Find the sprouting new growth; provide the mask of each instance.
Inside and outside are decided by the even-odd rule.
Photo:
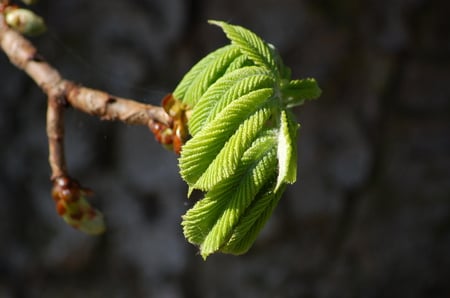
[[[291,111],[292,107],[301,105],[305,100],[317,98],[321,92],[314,79],[292,80],[290,71],[283,63],[275,48],[247,29],[218,21],[209,22],[221,27],[232,43],[209,54],[194,66],[185,76],[173,93],[174,98],[183,102],[193,110],[188,122],[189,132],[192,138],[182,147],[179,165],[182,178],[187,182],[190,192],[195,189],[203,191],[206,195],[184,214],[182,224],[185,235],[189,242],[199,246],[203,258],[217,251],[234,254],[244,254],[251,246],[277,204],[287,184],[296,182],[297,163],[296,146],[297,132],[299,125]]]

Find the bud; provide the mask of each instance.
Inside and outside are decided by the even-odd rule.
[[[58,177],[53,181],[52,196],[56,204],[56,209],[58,213],[64,220],[67,223],[73,227],[81,231],[91,235],[97,235],[103,233],[105,230],[105,224],[103,214],[99,211],[90,205],[86,198],[92,192],[88,189],[82,188],[78,182],[68,177]]]
[[[31,36],[35,36],[40,34],[44,32],[46,28],[45,24],[42,18],[31,11],[26,9],[18,8],[11,8],[5,10],[5,19],[7,24],[12,28],[25,35]]]
[[[173,151],[178,155],[180,154],[182,145],[186,142],[188,136],[187,125],[186,125],[188,117],[188,107],[180,101],[174,98],[172,94],[168,94],[163,99],[161,104],[166,113],[171,117],[171,121],[169,125],[164,124],[151,120],[149,123],[150,130],[154,133],[156,140],[160,143],[167,149]]]
[[[67,202],[67,213],[61,216],[68,224],[81,231],[87,234],[92,235],[97,235],[102,234],[105,230],[105,224],[103,214],[99,211],[91,206],[84,195],[81,195],[78,201],[74,202]]]

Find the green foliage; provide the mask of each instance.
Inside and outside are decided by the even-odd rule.
[[[238,254],[244,253],[251,247],[259,232],[274,210],[287,184],[296,182],[297,163],[296,146],[297,130],[299,126],[289,108],[302,104],[305,100],[317,98],[321,93],[315,79],[291,80],[289,69],[284,66],[276,50],[252,32],[242,27],[216,21],[209,22],[221,27],[232,43],[212,52],[195,65],[185,76],[174,91],[174,97],[188,105],[192,110],[188,125],[191,138],[182,148],[179,164],[181,176],[188,184],[190,191],[197,189],[205,192],[205,197],[197,202],[183,217],[182,225],[187,241],[199,246],[203,259],[215,252]]]

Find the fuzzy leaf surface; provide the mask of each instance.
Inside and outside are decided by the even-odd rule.
[[[267,133],[254,141],[252,145],[245,153],[241,159],[238,169],[234,174],[215,186],[206,194],[205,198],[199,201],[183,218],[184,232],[190,242],[200,245],[201,254],[205,258],[212,253],[219,250],[231,237],[234,229],[240,221],[242,214],[251,212],[248,208],[254,200],[259,200],[258,194],[263,187],[270,182],[272,177],[276,174],[276,138],[274,133]]]
[[[241,55],[240,50],[236,47],[232,45],[228,45],[215,51],[204,58],[189,71],[185,76],[173,93],[175,98],[182,98],[183,102],[193,107],[197,101],[206,90],[206,89],[226,72],[231,63]]]
[[[192,136],[194,136],[203,128],[204,124],[213,120],[217,115],[221,111],[234,100],[252,91],[264,88],[273,88],[275,81],[268,71],[262,68],[254,66],[249,66],[233,71],[227,73],[210,86],[200,98],[197,103],[189,121],[189,130]]]
[[[321,91],[314,79],[291,80],[291,70],[282,63],[280,56],[274,48],[248,29],[218,21],[210,21],[222,29],[230,40],[230,44],[208,55],[189,71],[174,91],[174,97],[189,106],[191,110],[188,126],[191,137],[182,148],[179,160],[180,174],[188,185],[190,191],[197,189],[205,193],[204,198],[200,199],[183,217],[182,225],[184,234],[188,241],[198,246],[202,257],[206,259],[211,253],[220,252],[235,254],[245,253],[251,246],[278,203],[287,184],[296,182],[297,166],[297,152],[296,148],[298,124],[289,108],[301,104],[306,100],[318,97]]]
[[[283,110],[281,113],[278,136],[277,154],[278,160],[278,174],[277,183],[275,189],[276,190],[284,183],[294,183],[296,180],[296,167],[297,163],[296,148],[295,144],[296,142],[296,132],[298,125],[289,117],[288,119],[287,111]]]
[[[264,41],[254,33],[247,29],[240,26],[233,25],[220,21],[210,21],[209,23],[220,26],[231,41],[233,45],[237,45],[243,54],[245,55],[257,65],[271,70],[274,74],[278,74],[279,70],[277,62],[278,58],[276,52]]]
[[[298,80],[293,80],[288,83],[282,87],[282,91],[284,99],[286,102],[286,107],[289,108],[303,104],[305,100],[309,100],[318,98],[321,94],[321,90],[318,85],[315,79],[310,78],[306,79]]]
[[[179,161],[180,173],[183,179],[187,182],[189,186],[195,186],[197,181],[219,153],[222,148],[232,135],[234,135],[239,126],[253,114],[258,110],[261,105],[270,99],[273,93],[273,89],[269,88],[265,88],[250,92],[233,101],[228,105],[210,122],[194,137],[187,142],[183,147]],[[202,190],[208,190],[204,188],[198,188]]]

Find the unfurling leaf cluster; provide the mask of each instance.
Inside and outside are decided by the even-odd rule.
[[[321,93],[315,79],[291,80],[290,70],[285,66],[275,48],[247,29],[218,21],[209,21],[223,30],[232,43],[211,53],[201,60],[186,74],[173,93],[174,98],[181,101],[192,109],[188,124],[189,131],[191,138],[182,148],[179,160],[180,174],[189,186],[189,193],[195,189],[205,192],[204,198],[200,200],[184,215],[182,224],[185,236],[189,242],[199,246],[203,259],[215,252],[238,254],[245,253],[251,246],[277,204],[287,184],[296,182],[297,163],[296,146],[297,131],[299,126],[289,108],[302,104],[305,100],[317,98]]]

